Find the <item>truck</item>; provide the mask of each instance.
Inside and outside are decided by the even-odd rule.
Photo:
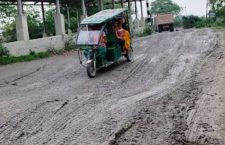
[[[173,32],[174,30],[174,15],[171,13],[160,13],[162,14],[157,14],[155,17],[155,23],[156,31],[159,32],[166,31],[170,30],[168,31]]]

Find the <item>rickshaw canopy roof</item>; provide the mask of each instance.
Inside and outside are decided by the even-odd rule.
[[[127,8],[121,8],[119,9],[109,9],[101,11],[91,16],[84,19],[81,23],[81,25],[97,24],[101,24],[110,20],[119,15],[128,10]]]

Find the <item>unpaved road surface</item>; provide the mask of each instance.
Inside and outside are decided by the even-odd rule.
[[[25,63],[9,65],[0,67],[0,144],[3,145],[111,145],[146,145],[199,144],[218,144],[218,139],[214,136],[209,138],[207,135],[194,138],[196,131],[194,124],[201,119],[195,119],[194,115],[190,116],[191,112],[196,112],[196,97],[201,94],[197,77],[196,75],[200,73],[203,65],[209,58],[213,51],[215,51],[219,41],[218,33],[210,29],[194,30],[196,29],[170,33],[155,34],[149,37],[142,38],[134,40],[135,56],[135,60],[129,64],[122,59],[119,63],[99,72],[96,78],[90,79],[87,77],[85,69],[78,64],[77,55],[72,53],[67,56],[57,56],[46,59]],[[203,143],[201,139],[205,139]]]

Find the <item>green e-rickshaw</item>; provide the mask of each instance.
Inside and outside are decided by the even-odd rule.
[[[106,67],[116,62],[122,57],[124,56],[127,60],[127,61],[131,61],[132,60],[132,56],[133,50],[131,44],[131,36],[130,39],[130,48],[129,48],[125,50],[123,48],[123,44],[121,45],[120,41],[117,39],[114,26],[115,26],[115,23],[119,20],[123,19],[123,29],[127,31],[128,32],[130,32],[129,22],[128,15],[128,10],[126,9],[107,9],[109,10],[104,10],[97,13],[91,16],[86,18],[81,22],[80,26],[80,30],[77,39],[77,44],[79,47],[79,51],[78,51],[80,63],[84,66],[86,67],[88,76],[91,78],[95,77],[96,75],[97,70],[103,67]],[[101,41],[102,36],[105,36],[107,43],[106,42],[104,46]],[[83,59],[86,59],[86,65],[84,64]]]

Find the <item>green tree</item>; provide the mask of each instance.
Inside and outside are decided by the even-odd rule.
[[[47,34],[50,35],[54,35],[55,33],[55,28],[54,19],[55,9],[49,9],[46,13],[46,22],[45,22]]]
[[[155,1],[151,3],[151,13],[155,14],[162,13],[166,13],[171,12],[169,13],[179,14],[181,10],[181,8],[178,4],[174,3],[170,0],[155,0]]]
[[[3,32],[3,36],[6,40],[8,42],[16,41],[17,40],[16,33],[16,23],[14,19],[12,22],[9,22],[4,25]]]
[[[30,39],[42,38],[43,26],[39,16],[39,11],[36,10],[31,7],[29,8],[27,8],[26,11],[28,27]],[[17,41],[16,34],[16,24],[15,19],[13,19],[5,24],[3,28],[3,35],[7,42]]]
[[[26,11],[27,19],[29,33],[30,39],[35,39],[40,38],[42,37],[43,29],[43,25],[40,18],[40,12],[32,7],[27,7]]]
[[[10,19],[8,18],[14,18],[16,15],[17,10],[16,12],[16,6],[12,5],[7,5],[7,3],[4,3],[0,2],[0,16],[1,20],[0,18],[0,23],[8,23],[6,22]]]
[[[79,18],[78,18],[77,17],[77,10],[79,9],[76,9],[69,7],[70,19],[70,31],[71,29],[73,33],[77,32],[78,22],[79,24]],[[65,7],[66,8],[62,8],[61,12],[64,14],[66,31],[68,30],[69,25],[69,21],[67,15],[67,8]],[[79,17],[79,14],[78,16]]]
[[[211,17],[210,19],[210,23],[212,23],[212,22],[216,24],[217,25],[223,25],[225,22],[225,0],[209,0],[209,4],[210,10],[209,12],[211,13],[215,13],[216,15],[216,17],[212,19]]]

